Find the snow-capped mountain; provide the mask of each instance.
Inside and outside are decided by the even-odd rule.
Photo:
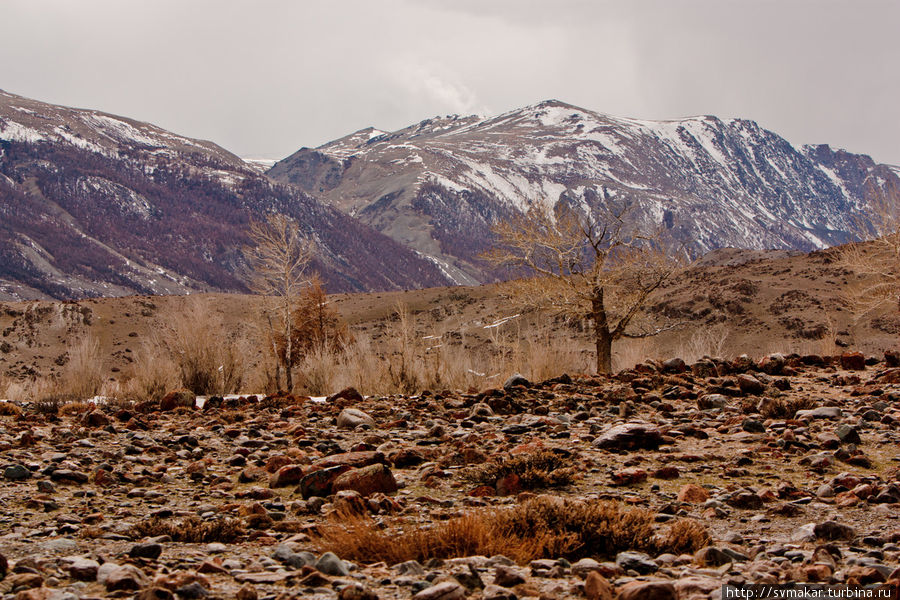
[[[371,290],[447,284],[448,280],[433,263],[335,209],[290,186],[275,184],[257,168],[210,142],[186,138],[146,123],[98,112],[50,105],[0,91],[0,299],[60,298],[141,293],[183,293],[191,291],[246,291],[240,247],[249,242],[246,231],[250,217],[260,219],[273,210],[292,216],[317,242],[319,253],[315,265],[331,291]]]
[[[562,200],[592,211],[612,201],[632,203],[631,217],[642,226],[664,226],[696,256],[720,247],[801,249],[810,250],[857,239],[866,232],[863,208],[874,198],[885,195],[900,199],[900,168],[877,164],[868,156],[851,154],[825,145],[797,147],[752,121],[704,116],[671,121],[650,121],[613,117],[555,101],[548,101],[489,118],[451,116],[429,119],[391,134],[368,128],[314,149],[303,148],[269,170],[271,178],[298,186],[434,260],[455,280],[464,284],[491,278],[476,256],[490,245],[490,225],[535,204],[551,205]]]

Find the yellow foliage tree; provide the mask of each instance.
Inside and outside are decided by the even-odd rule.
[[[645,337],[656,334],[663,330],[637,327],[641,309],[652,292],[660,287],[682,264],[664,248],[659,232],[643,233],[630,224],[625,218],[629,208],[627,204],[611,206],[601,214],[587,214],[565,203],[558,203],[553,210],[545,210],[535,207],[511,222],[498,224],[494,229],[497,239],[496,248],[484,256],[492,262],[533,276],[510,282],[510,298],[519,305],[549,310],[573,319],[591,321],[595,335],[596,368],[601,374],[612,371],[612,343],[626,337]]]

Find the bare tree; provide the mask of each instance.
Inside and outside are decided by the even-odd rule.
[[[612,371],[612,343],[620,338],[646,337],[660,333],[662,329],[635,329],[640,312],[650,294],[664,283],[680,265],[680,261],[665,252],[658,234],[645,234],[635,230],[624,220],[629,207],[625,204],[610,207],[602,216],[586,215],[566,204],[560,202],[552,211],[533,208],[516,221],[497,225],[494,229],[498,239],[497,247],[485,256],[495,264],[530,273],[531,277],[511,282],[513,300],[521,305],[550,310],[573,319],[591,321],[595,333],[596,367],[601,374]]]
[[[307,282],[306,272],[313,256],[314,243],[300,233],[298,225],[288,217],[278,214],[272,214],[263,222],[250,221],[250,236],[254,246],[245,247],[244,254],[252,270],[252,290],[274,300],[276,308],[267,315],[272,335],[270,341],[277,365],[284,367],[286,388],[290,392],[293,388],[293,367],[297,354],[292,349],[292,317],[300,291]],[[276,367],[276,387],[280,388],[280,375]]]
[[[851,309],[859,316],[863,316],[889,303],[894,303],[900,310],[900,198],[883,194],[870,202],[869,222],[865,224],[872,234],[866,243],[848,244],[839,248],[838,253],[839,264],[856,275],[844,288],[844,297]]]

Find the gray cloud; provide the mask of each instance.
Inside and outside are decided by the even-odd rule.
[[[392,130],[441,113],[496,113],[552,97],[615,115],[662,119],[701,114],[752,118],[796,143],[825,143],[873,155],[877,160],[900,165],[900,82],[896,65],[900,52],[900,4],[892,0],[638,0],[613,2],[580,0],[266,0],[154,0],[5,0],[0,6],[0,87],[8,91],[59,104],[96,108],[152,122],[184,134],[213,140],[240,155],[280,158],[305,145],[316,145],[369,125]]]

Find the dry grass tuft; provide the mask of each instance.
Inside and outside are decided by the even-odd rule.
[[[811,398],[803,398],[785,399],[779,398],[764,404],[760,411],[762,417],[768,419],[792,419],[799,410],[815,408],[817,404],[815,400]]]
[[[195,543],[210,543],[215,542],[230,543],[235,541],[246,533],[240,520],[224,518],[211,521],[204,521],[197,517],[190,517],[180,522],[175,522],[154,517],[137,523],[130,529],[129,534],[135,539],[168,535],[174,542]]]
[[[680,520],[674,522],[663,535],[654,535],[654,513],[639,508],[624,508],[615,502],[596,500],[583,502],[542,495],[510,509],[483,509],[429,527],[415,526],[392,529],[382,528],[367,517],[342,517],[340,522],[334,521],[320,527],[313,541],[323,550],[330,550],[345,558],[365,562],[386,561],[390,564],[412,560],[424,561],[433,558],[448,558],[501,553],[521,563],[536,559],[565,557],[572,560],[587,557],[611,558],[620,551],[637,550],[652,552],[692,552],[709,543],[709,536],[704,527],[697,522]]]
[[[169,329],[165,342],[181,376],[181,383],[188,389],[197,394],[205,395],[235,393],[239,390],[245,366],[234,335],[229,334],[221,316],[215,313],[198,298],[187,302],[183,311],[168,316]]]
[[[553,488],[568,485],[574,480],[576,473],[576,468],[570,465],[571,460],[560,455],[550,450],[541,450],[532,453],[510,456],[480,465],[467,470],[464,475],[465,480],[475,484],[495,486],[500,479],[510,475],[516,475],[519,479],[519,483],[522,489],[529,490]]]

